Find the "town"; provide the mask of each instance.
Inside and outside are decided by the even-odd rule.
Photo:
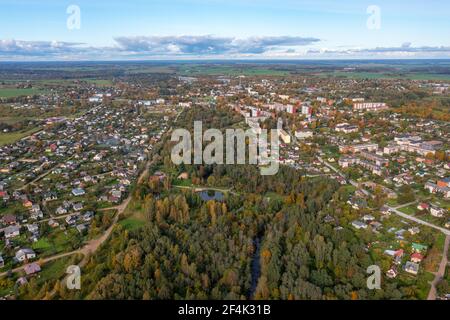
[[[123,76],[109,80],[66,80],[64,84],[44,82],[40,79],[19,83],[15,89],[36,88],[33,95],[0,98],[6,115],[0,119],[5,137],[0,147],[0,277],[13,279],[15,284],[21,286],[45,271],[46,264],[72,254],[93,254],[110,233],[129,203],[135,186],[147,172],[151,180],[176,182],[183,179],[184,187],[203,187],[184,172],[176,174],[162,170],[148,172],[155,157],[154,146],[167,140],[178,121],[195,108],[225,109],[239,120],[235,127],[247,130],[276,129],[277,121],[281,120],[279,165],[292,168],[307,179],[322,177],[336,181],[340,186],[339,195],[328,203],[323,223],[332,226],[334,231],[350,229],[366,241],[365,251],[381,266],[385,277],[405,283],[419,283],[422,299],[446,298],[448,277],[447,254],[450,238],[450,130],[448,113],[440,110],[449,107],[450,86],[448,82],[421,80],[324,78],[315,76],[227,75],[156,75],[145,78],[138,74],[134,77]],[[409,96],[420,96],[429,106],[418,111],[416,106],[404,107],[415,100]],[[10,124],[17,113],[34,118],[15,126]],[[10,286],[0,286],[1,296],[11,296]]]

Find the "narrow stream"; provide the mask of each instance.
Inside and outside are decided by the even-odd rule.
[[[251,287],[250,291],[249,298],[253,300],[254,296],[260,275],[260,256],[261,238],[259,235],[258,237],[254,239],[253,243],[255,247],[255,251],[251,262]]]

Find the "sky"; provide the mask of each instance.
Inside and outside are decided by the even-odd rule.
[[[450,1],[443,0],[270,0],[83,0],[0,0],[0,61],[105,60],[216,59],[360,59],[409,58],[450,58]]]

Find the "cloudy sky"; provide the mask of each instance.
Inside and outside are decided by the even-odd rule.
[[[312,59],[391,58],[450,58],[450,1],[444,0],[272,0],[73,0],[0,0],[0,61],[17,60],[109,60],[192,59]]]

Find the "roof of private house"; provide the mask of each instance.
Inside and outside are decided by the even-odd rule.
[[[25,271],[27,275],[33,274],[41,271],[41,270],[40,266],[36,263],[32,263],[30,264],[29,264],[24,267],[24,271]]]
[[[405,269],[409,269],[417,271],[419,267],[419,265],[413,262],[409,261],[407,261],[405,265]]]
[[[423,255],[419,253],[413,253],[411,256],[411,258],[414,258],[422,260],[423,259]]]
[[[11,223],[16,221],[16,216],[11,214],[6,214],[8,215],[3,216],[2,221],[5,223]]]
[[[3,229],[5,234],[9,233],[13,233],[19,231],[20,229],[20,227],[18,226],[11,226],[7,227]]]
[[[416,243],[412,243],[412,247],[415,249],[423,250],[428,248],[427,247],[427,246],[420,244]]]

